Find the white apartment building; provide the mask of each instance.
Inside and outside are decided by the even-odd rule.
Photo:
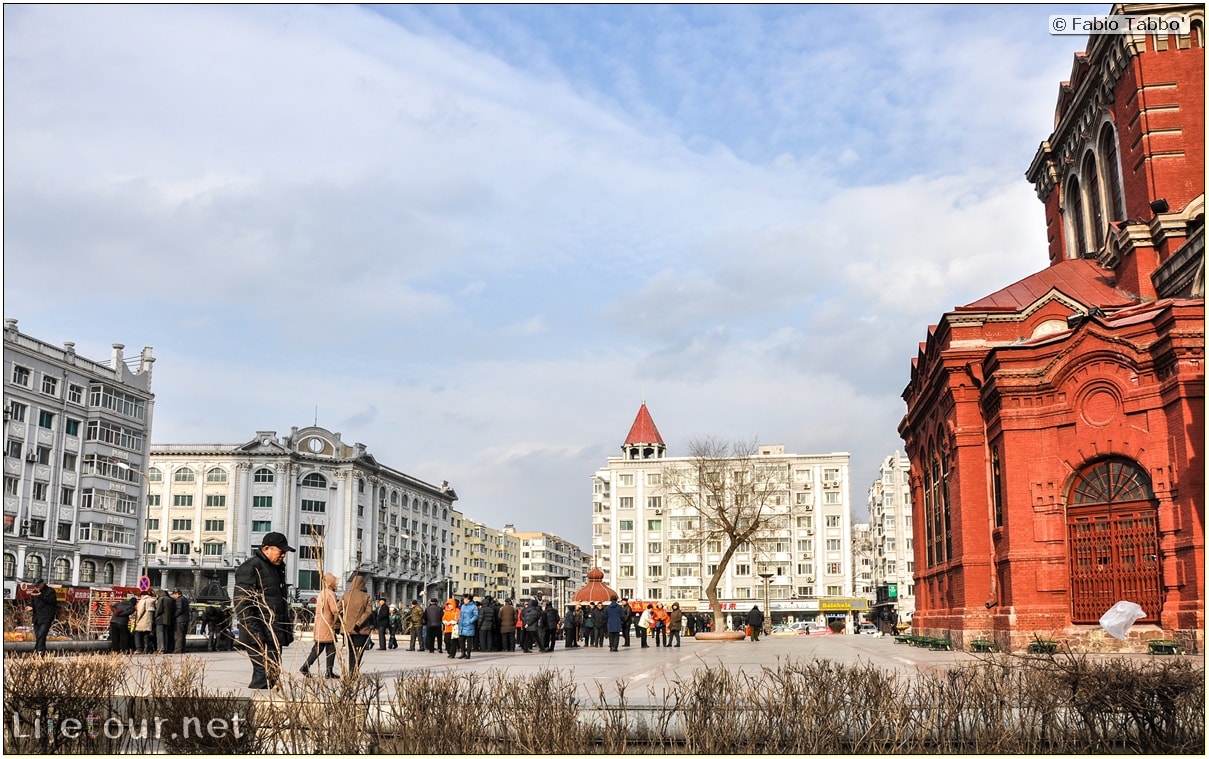
[[[145,347],[137,358],[126,359],[123,344],[114,344],[107,364],[76,355],[74,342],[57,347],[18,332],[17,320],[9,318],[4,326],[4,506],[3,569],[4,597],[14,597],[17,583],[43,577],[54,585],[134,585],[139,575],[139,527],[142,481],[138,473],[146,458],[155,398],[151,391],[152,349]]]
[[[345,589],[355,573],[364,574],[370,594],[398,604],[413,599],[443,596],[448,593],[453,535],[450,518],[457,495],[447,483],[431,484],[379,463],[362,443],[347,445],[338,433],[316,426],[297,428],[280,438],[272,431],[261,431],[243,444],[165,444],[153,446],[146,475],[150,490],[143,548],[149,576],[156,587],[179,588],[196,596],[211,585],[233,590],[233,569],[246,559],[269,531],[282,532],[298,551],[287,558],[287,577],[301,600],[317,596],[322,571],[336,574]]]
[[[870,486],[868,493],[868,506],[870,522],[870,540],[873,551],[873,582],[875,594],[874,610],[878,619],[888,622],[908,620],[915,609],[913,581],[914,562],[909,458],[898,451],[884,459],[879,469],[878,479]]]
[[[849,496],[849,456],[846,452],[821,455],[786,454],[781,445],[764,445],[758,451],[759,467],[783,469],[777,479],[779,491],[769,496],[769,529],[735,553],[717,590],[723,611],[747,611],[754,605],[771,612],[775,622],[823,617],[853,620],[867,609],[867,599],[853,597],[852,529]],[[622,456],[610,457],[593,478],[594,557],[607,582],[625,598],[678,602],[685,611],[709,611],[705,590],[721,558],[722,541],[700,541],[701,513],[673,493],[669,484],[695,465],[692,457],[666,457],[665,445],[644,402],[622,447]]]
[[[566,601],[578,590],[586,584],[585,554],[580,547],[553,534],[533,531],[517,531],[513,525],[509,524],[504,527],[503,532],[519,540],[519,554],[518,574],[520,582],[511,597],[515,600],[535,598],[552,599],[562,608]]]

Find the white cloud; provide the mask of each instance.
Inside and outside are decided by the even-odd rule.
[[[5,313],[48,342],[77,341],[81,355],[104,358],[112,341],[157,347],[155,442],[241,442],[258,430],[326,423],[388,464],[433,482],[449,480],[474,518],[550,531],[589,545],[589,477],[619,446],[644,394],[674,456],[696,435],[782,443],[795,452],[852,451],[856,504],[880,459],[902,445],[895,432],[915,345],[943,312],[1046,265],[1042,209],[1021,175],[1052,119],[1053,97],[1079,41],[1048,38],[1041,8],[798,7],[175,6],[12,6],[5,16]],[[847,14],[864,36],[820,34],[820,27]]]

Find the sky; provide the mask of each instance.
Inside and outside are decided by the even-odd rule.
[[[366,447],[379,462],[431,483],[450,482],[464,515],[493,527],[547,531],[591,550],[591,476],[616,454],[643,401],[675,457],[703,438],[784,445],[788,454],[850,453],[850,497],[858,520],[882,460],[904,447],[897,430],[918,345],[944,313],[1017,281],[1048,264],[1043,208],[1023,173],[1052,128],[1058,92],[1086,38],[1048,34],[1049,14],[1108,11],[1108,5],[455,6],[9,5],[4,6],[3,312],[28,335],[105,362],[114,343],[155,349],[153,443],[235,443],[316,423]]]

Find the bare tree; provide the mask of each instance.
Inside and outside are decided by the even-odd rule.
[[[706,588],[706,593],[714,619],[714,630],[724,630],[724,616],[718,601],[717,589],[733,557],[742,545],[750,543],[757,552],[763,551],[758,539],[770,533],[782,512],[776,508],[789,489],[789,471],[785,464],[767,460],[760,456],[758,441],[730,443],[711,438],[690,441],[688,463],[668,470],[665,485],[673,509],[692,509],[700,518],[690,531],[689,540],[705,553],[720,552],[720,558]]]

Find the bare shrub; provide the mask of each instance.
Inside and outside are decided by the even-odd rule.
[[[122,737],[109,738],[101,728],[113,716],[113,697],[123,683],[126,661],[124,657],[96,654],[60,657],[37,655],[4,657],[4,753],[106,753],[120,748]]]

